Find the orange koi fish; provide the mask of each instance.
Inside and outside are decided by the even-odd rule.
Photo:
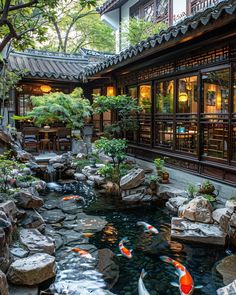
[[[126,237],[122,239],[119,243],[119,249],[121,253],[121,254],[116,255],[118,256],[122,256],[126,257],[130,259],[132,258],[132,250],[130,250],[124,246],[124,243],[127,243],[129,241],[128,238],[127,239]]]
[[[75,195],[76,196],[69,196],[63,197],[63,199],[61,200],[66,201],[73,200],[78,201],[76,202],[83,201],[84,202],[85,201],[83,197]]]
[[[69,251],[72,251],[76,253],[79,253],[81,257],[83,257],[89,259],[94,259],[91,254],[87,251],[79,248],[73,248]]]
[[[139,226],[143,226],[145,228],[145,232],[156,234],[160,233],[159,232],[156,228],[149,224],[145,222],[141,221],[142,222],[137,222],[138,227]]]
[[[179,283],[173,282],[169,283],[173,286],[176,287],[178,287],[181,295],[189,295],[193,294],[194,289],[199,289],[203,287],[204,286],[198,285],[200,286],[194,286],[194,282],[190,274],[187,270],[182,264],[177,261],[170,258],[166,256],[161,256],[160,259],[165,262],[173,265],[176,269],[176,273],[179,277]]]

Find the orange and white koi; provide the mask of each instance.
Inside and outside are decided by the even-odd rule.
[[[77,202],[81,201],[85,202],[84,198],[80,196],[74,195],[72,196],[67,196],[62,198],[63,201],[67,201],[74,200]]]
[[[126,237],[122,239],[119,243],[119,249],[121,253],[122,254],[118,254],[118,256],[123,256],[130,259],[132,258],[132,250],[130,250],[124,246],[124,242],[125,243],[129,242],[128,237],[127,239]]]
[[[87,251],[80,248],[73,248],[69,251],[72,251],[76,253],[79,253],[80,256],[88,259],[94,259],[91,254]]]
[[[181,263],[166,256],[161,256],[160,259],[165,262],[171,264],[176,268],[176,272],[175,272],[179,277],[179,283],[173,282],[169,283],[173,286],[176,287],[178,287],[181,295],[189,295],[193,294],[194,290],[195,289],[199,289],[203,287],[204,286],[198,285],[200,286],[194,286],[194,282],[192,277],[185,267]]]
[[[138,283],[138,294],[141,295],[150,295],[150,294],[147,290],[144,284],[143,280],[147,273],[146,273],[144,269],[142,269]]]
[[[149,224],[145,222],[141,221],[137,222],[138,227],[139,226],[143,226],[145,228],[145,232],[153,233],[154,234],[158,234],[159,232],[156,228]]]

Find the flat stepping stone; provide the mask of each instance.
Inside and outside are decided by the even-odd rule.
[[[10,265],[7,276],[8,280],[12,283],[17,285],[34,286],[39,284],[55,276],[56,267],[55,266],[55,257],[49,255],[45,253],[38,253],[25,258],[19,259],[15,261]]]
[[[60,207],[58,200],[50,200],[46,201],[43,207],[48,210],[57,209],[61,208]]]
[[[32,253],[39,253],[44,252],[49,254],[53,254],[55,251],[55,247],[54,243],[52,239],[43,235],[36,229],[23,229],[20,231],[19,238],[21,243]]]
[[[42,214],[42,216],[45,222],[48,223],[53,224],[58,223],[64,220],[66,216],[65,215],[60,209],[52,209],[54,210],[44,211]]]

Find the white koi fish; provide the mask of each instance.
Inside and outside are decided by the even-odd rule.
[[[119,243],[119,249],[121,253],[122,254],[118,254],[118,256],[123,256],[130,259],[132,258],[132,250],[130,250],[124,246],[124,243],[127,243],[129,241],[128,238],[126,238],[126,237],[122,239]]]
[[[145,222],[141,221],[136,223],[138,224],[137,225],[139,226],[143,226],[145,228],[145,232],[153,233],[154,234],[158,234],[159,232],[156,228],[149,224]]]
[[[144,284],[143,280],[147,273],[146,273],[144,269],[142,269],[138,283],[138,294],[141,295],[150,295],[150,294],[147,290]]]

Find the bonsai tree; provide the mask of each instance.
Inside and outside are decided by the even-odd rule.
[[[65,123],[68,128],[77,129],[82,128],[85,122],[85,118],[91,115],[92,109],[89,100],[84,98],[81,89],[76,88],[71,94],[65,94],[61,92],[57,92],[46,94],[42,96],[34,96],[30,98],[34,107],[32,111],[27,114],[29,117],[33,118],[35,124],[38,125],[57,123],[60,122]]]
[[[100,169],[100,173],[104,176],[109,179],[114,183],[118,184],[119,187],[120,183],[120,179],[122,176],[122,165],[121,165],[125,158],[125,150],[127,146],[127,141],[122,139],[110,139],[112,140],[103,137],[95,142],[95,146],[100,152],[104,152],[104,154],[112,158],[112,163],[110,164],[105,165],[104,167]]]
[[[117,114],[116,119],[112,124],[105,127],[105,131],[109,137],[114,137],[123,133],[125,138],[125,132],[137,129],[137,121],[133,119],[137,114],[141,112],[142,108],[138,104],[137,99],[124,95],[119,95],[117,96],[94,96],[93,109],[95,114],[101,114],[105,112],[110,111]]]

